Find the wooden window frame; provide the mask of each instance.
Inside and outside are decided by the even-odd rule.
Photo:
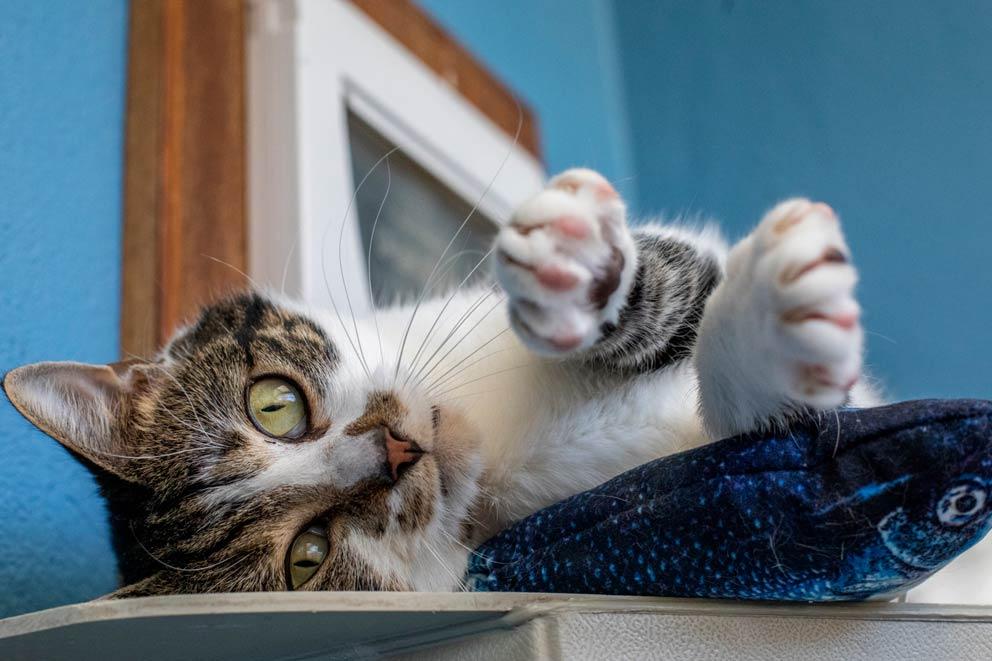
[[[260,272],[266,284],[278,282],[271,267],[266,271],[263,251],[252,245],[251,235],[259,235],[256,212],[273,211],[292,222],[300,211],[291,191],[302,169],[292,153],[279,162],[280,154],[263,148],[247,113],[266,113],[266,105],[250,95],[251,31],[261,21],[292,17],[304,0],[131,0],[125,148],[121,355],[149,357],[203,304],[228,291],[243,287]],[[360,20],[386,32],[504,135],[514,134],[520,124],[519,142],[529,169],[540,169],[537,124],[532,111],[410,0],[349,0],[347,10],[362,14]],[[283,178],[283,195],[253,190],[249,183],[257,176],[249,160],[276,157],[272,175]],[[265,94],[293,104],[294,81],[290,75],[281,91],[270,85]],[[276,76],[293,62],[278,58],[263,65]],[[290,134],[299,128],[288,121],[282,129]],[[337,7],[344,0],[326,0]],[[292,51],[283,49],[283,56],[292,58]],[[288,291],[306,294],[299,286]],[[269,201],[261,205],[257,193]]]
[[[130,6],[129,68],[126,117],[121,345],[123,355],[149,356],[204,302],[227,290],[244,286],[247,265],[245,111],[245,34],[246,6],[239,0],[134,0]]]

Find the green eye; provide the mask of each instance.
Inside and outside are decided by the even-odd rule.
[[[276,377],[266,377],[255,382],[250,386],[247,399],[248,411],[253,423],[262,432],[277,438],[297,438],[307,431],[307,414],[303,397],[296,386],[284,379]]]
[[[327,557],[329,546],[325,530],[319,526],[312,526],[296,537],[287,556],[287,568],[292,589],[296,589],[308,581]]]

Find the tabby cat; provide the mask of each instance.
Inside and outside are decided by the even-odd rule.
[[[94,469],[108,500],[124,586],[111,596],[257,590],[458,590],[472,546],[520,517],[657,457],[845,403],[871,404],[872,394],[860,382],[863,334],[853,293],[857,277],[837,217],[828,205],[795,198],[773,208],[750,235],[729,251],[716,231],[650,224],[628,229],[624,205],[611,184],[593,171],[578,169],[562,173],[519,209],[495,240],[495,274],[500,286],[466,288],[421,304],[379,310],[368,319],[354,320],[257,291],[236,295],[207,307],[195,322],[179,331],[155,359],[100,365],[59,362],[23,366],[5,375],[4,390],[21,413]]]

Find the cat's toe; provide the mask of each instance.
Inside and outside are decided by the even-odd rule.
[[[502,230],[497,238],[496,255],[496,271],[497,277],[511,300],[527,300],[539,304],[559,304],[567,300],[577,305],[581,303],[585,295],[585,289],[594,277],[586,262],[577,258],[575,247],[567,245],[573,241],[572,234],[564,234],[558,228],[558,224],[571,223],[588,230],[588,224],[579,225],[577,216],[565,216],[561,218],[547,219],[545,223],[524,225],[515,223]]]
[[[632,278],[636,260],[635,247],[625,223],[623,204],[613,187],[600,175],[589,170],[575,168],[553,178],[546,189],[519,208],[508,225],[498,234],[496,246],[496,276],[508,295],[511,319],[518,333],[527,343],[540,352],[555,354],[583,348],[596,342],[601,324],[615,320]]]
[[[550,308],[536,305],[528,301],[522,301],[510,307],[510,315],[511,325],[528,346],[540,354],[553,355],[572,352],[588,346],[590,342],[595,340],[594,317],[577,308]]]
[[[861,365],[860,355],[851,355],[845,361],[819,364],[800,363],[794,371],[794,381],[791,385],[794,390],[793,399],[817,409],[835,408],[844,404],[850,391],[860,379]]]
[[[576,195],[589,193],[602,200],[619,200],[619,194],[606,178],[594,171],[586,168],[573,168],[553,177],[549,183],[549,187],[569,192]]]
[[[795,399],[817,408],[829,408],[842,403],[860,375],[863,344],[863,332],[860,322],[861,309],[854,296],[857,275],[835,211],[826,204],[797,199],[780,204],[770,212],[759,228],[759,247],[764,249],[756,267],[757,273],[768,286],[782,356],[790,365],[790,387]]]

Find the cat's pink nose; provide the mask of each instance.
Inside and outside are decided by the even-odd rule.
[[[394,482],[398,481],[401,474],[419,461],[424,451],[413,441],[397,438],[387,426],[383,430],[385,440],[386,456],[391,476]]]

